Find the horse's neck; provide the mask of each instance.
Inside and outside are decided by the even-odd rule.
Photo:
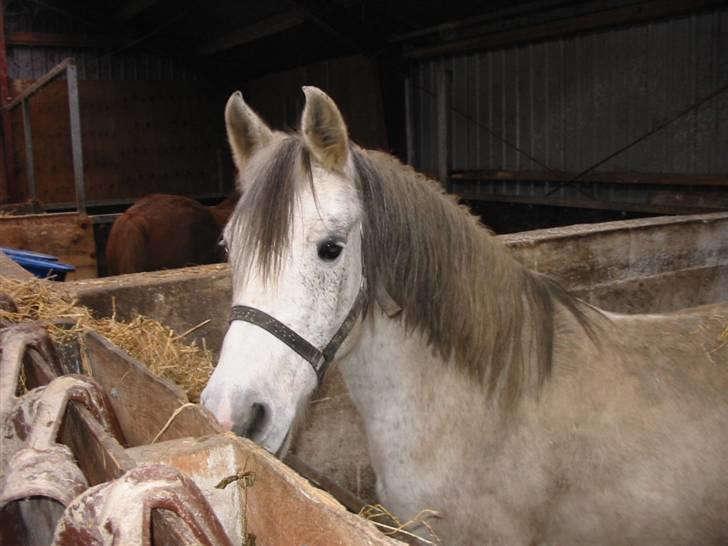
[[[377,309],[365,321],[357,348],[342,361],[340,369],[351,396],[363,419],[367,433],[370,459],[378,478],[378,493],[382,502],[394,502],[391,492],[408,490],[414,486],[431,487],[417,474],[423,470],[420,465],[431,458],[431,453],[439,452],[437,463],[459,468],[458,457],[462,457],[462,436],[448,437],[454,430],[481,430],[487,438],[488,425],[485,421],[492,420],[481,386],[447,363],[429,347],[419,332],[408,332],[400,321],[389,319]],[[408,518],[424,506],[420,495],[412,493],[412,505],[393,504],[392,508]],[[452,444],[449,453],[442,452],[442,442]]]
[[[360,340],[352,354],[342,362],[341,371],[357,404],[363,412],[382,417],[381,413],[410,402],[408,398],[411,393],[425,388],[426,377],[421,372],[428,369],[434,374],[438,373],[444,364],[438,355],[431,351],[418,332],[407,332],[399,320],[389,320],[376,306],[370,315],[365,319]]]

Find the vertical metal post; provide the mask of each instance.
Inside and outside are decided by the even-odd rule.
[[[82,139],[80,116],[80,104],[78,90],[77,68],[74,60],[67,66],[67,83],[68,87],[70,120],[71,140],[76,198],[77,210],[81,213],[86,213],[86,202],[84,181]]]
[[[7,192],[7,196],[11,202],[18,198],[18,189],[16,184],[15,171],[15,159],[13,142],[12,125],[9,111],[4,108],[5,104],[10,98],[10,91],[8,78],[6,48],[5,33],[5,0],[0,0],[0,107],[2,107],[0,114],[2,121],[3,143],[3,149],[5,169],[5,183]],[[3,192],[0,188],[0,194]]]
[[[451,145],[450,130],[451,96],[451,82],[452,76],[450,71],[438,71],[437,84],[437,172],[442,185],[450,192],[452,188],[451,186],[449,174],[451,164],[450,143]]]
[[[413,88],[411,76],[405,76],[404,81],[405,117],[405,128],[407,164],[414,166],[415,160],[414,126],[413,101]]]
[[[36,199],[36,190],[34,172],[34,166],[31,122],[29,100],[23,100],[21,104],[23,129],[24,136],[26,163],[26,171],[28,198],[32,199]]]

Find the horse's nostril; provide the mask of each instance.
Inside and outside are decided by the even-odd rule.
[[[257,442],[261,441],[270,421],[270,412],[263,403],[254,403],[251,408],[250,416],[248,422],[244,435]]]

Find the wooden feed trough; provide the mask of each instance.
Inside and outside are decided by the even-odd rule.
[[[81,546],[95,544],[176,544],[197,543],[215,545],[353,544],[384,545],[397,543],[381,535],[370,522],[348,512],[328,494],[318,489],[256,445],[230,434],[223,434],[208,413],[198,405],[192,404],[178,387],[156,377],[144,367],[94,331],[83,334],[76,342],[55,348],[41,324],[28,322],[0,329],[2,395],[0,421],[5,439],[0,454],[0,543],[5,544],[48,545],[60,518],[54,544]],[[22,367],[25,396],[16,391],[16,380]],[[15,305],[7,297],[0,302],[7,310]],[[84,369],[93,380],[78,374]]]

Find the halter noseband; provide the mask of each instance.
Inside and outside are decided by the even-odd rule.
[[[324,348],[320,350],[287,326],[275,318],[258,309],[243,305],[237,305],[232,307],[230,322],[238,320],[253,324],[267,331],[287,345],[304,359],[310,363],[317,376],[319,386],[323,381],[325,374],[336,353],[352,329],[357,319],[362,312],[366,303],[367,295],[366,279],[362,275],[362,280],[358,294],[351,309],[339,328]]]

